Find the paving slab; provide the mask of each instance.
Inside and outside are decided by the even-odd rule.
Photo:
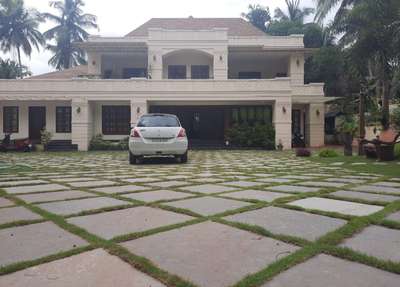
[[[202,197],[200,198],[187,199],[174,202],[169,202],[164,204],[166,205],[178,208],[188,209],[198,214],[204,215],[206,216],[221,213],[230,210],[232,210],[251,205],[250,203],[234,200],[220,198],[210,197]]]
[[[45,184],[49,182],[42,180],[13,180],[11,181],[6,181],[0,182],[0,187],[11,186],[19,186],[30,185]]]
[[[257,179],[258,182],[269,183],[287,183],[295,181],[294,179],[283,178],[283,177],[281,178],[267,178]]]
[[[358,216],[366,216],[377,212],[383,209],[383,207],[374,205],[370,205],[364,204],[331,199],[312,197],[313,198],[308,198],[300,200],[295,201],[288,204],[291,205],[301,207],[307,209],[312,209],[329,212],[335,212],[347,215]]]
[[[260,226],[273,233],[293,236],[306,239],[312,241],[326,234],[339,228],[348,222],[347,221],[314,214],[287,209],[274,207],[273,206],[265,208],[251,211],[233,215],[231,216],[225,217],[226,220],[239,222],[247,224]]]
[[[308,181],[304,182],[300,182],[296,184],[307,186],[320,187],[328,187],[339,188],[344,186],[348,184],[347,183],[337,182],[318,181],[317,181]]]
[[[237,188],[214,184],[204,184],[200,185],[197,185],[187,186],[179,189],[193,192],[201,193],[205,194],[209,194],[225,192],[230,191],[237,190]]]
[[[91,177],[69,177],[67,178],[62,178],[52,179],[52,181],[56,182],[69,183],[74,182],[78,182],[93,181],[98,179]]]
[[[34,220],[41,219],[41,218],[38,214],[34,213],[27,209],[23,207],[17,206],[18,207],[13,207],[1,208],[0,211],[0,224],[10,223],[10,222],[26,220]]]
[[[182,186],[190,184],[190,183],[183,181],[178,181],[174,180],[172,181],[167,181],[152,183],[147,183],[147,185],[155,187],[164,188],[175,187]]]
[[[194,219],[193,217],[150,207],[135,207],[126,209],[85,216],[71,218],[67,220],[69,222],[85,229],[90,232],[106,239],[110,239],[117,236],[130,233],[141,232],[160,227],[180,223]]]
[[[334,177],[336,178],[329,178],[324,180],[324,181],[331,182],[345,183],[350,184],[360,184],[365,182],[365,180],[358,179],[346,178],[338,177]]]
[[[167,190],[159,190],[155,191],[152,191],[142,192],[127,194],[121,196],[136,200],[147,202],[153,202],[157,201],[166,200],[180,199],[190,197],[194,195],[192,194],[182,192],[178,192]]]
[[[228,181],[230,182],[225,182],[222,184],[226,185],[240,187],[251,187],[260,186],[264,184],[259,182],[245,181]]]
[[[280,185],[276,186],[268,187],[268,190],[278,191],[282,192],[293,193],[300,193],[317,192],[321,190],[321,188],[313,187],[300,186],[290,185]]]
[[[0,197],[0,207],[6,207],[15,205],[13,201],[12,203],[12,201],[2,197]]]
[[[362,264],[341,259],[324,254],[320,254],[310,259],[303,263],[297,265],[278,275],[261,287],[336,287],[340,286],[363,287],[375,287],[379,286],[390,287],[398,287],[400,280],[400,275],[391,273]]]
[[[124,179],[123,181],[131,183],[143,183],[154,182],[159,181],[159,179],[150,177],[141,177],[143,178],[138,178]]]
[[[87,197],[93,197],[97,195],[95,195],[87,192],[75,190],[66,190],[68,191],[47,192],[43,193],[29,194],[22,194],[17,196],[18,198],[23,200],[28,203],[43,202],[59,201],[62,200],[75,199]]]
[[[387,187],[399,187],[400,189],[400,182],[399,182],[383,181],[381,182],[372,183],[374,184],[372,185]]]
[[[0,266],[4,266],[10,264],[22,261],[32,260],[36,259],[64,251],[67,251],[82,246],[87,245],[87,242],[77,236],[70,233],[60,228],[53,223],[49,222],[43,222],[45,223],[40,223],[4,229],[0,230]]]
[[[400,223],[400,211],[389,215],[386,219],[395,221],[399,221]]]
[[[385,193],[400,194],[400,188],[393,187],[389,187],[373,185],[364,185],[353,188],[351,190],[368,192],[377,193]]]
[[[7,193],[12,194],[32,193],[39,192],[57,191],[69,189],[69,188],[63,185],[57,184],[40,184],[42,185],[23,186],[4,188],[3,188]]]
[[[309,180],[314,178],[313,176],[297,175],[288,175],[286,176],[281,177],[284,178],[289,179],[300,180]]]
[[[239,199],[249,199],[254,200],[265,201],[270,202],[276,199],[291,196],[290,194],[286,194],[273,192],[256,190],[244,190],[242,191],[234,192],[223,194],[224,197],[227,197]]]
[[[135,185],[124,185],[122,186],[103,187],[90,189],[94,191],[101,192],[109,194],[114,194],[129,192],[134,192],[138,191],[149,190],[149,188],[147,187]]]
[[[374,201],[387,203],[385,202],[391,202],[395,201],[400,200],[400,196],[395,196],[379,194],[367,193],[363,192],[351,191],[338,191],[336,192],[330,193],[329,195],[335,196],[343,198],[356,199],[360,199],[368,201]]]
[[[106,197],[97,197],[95,198],[79,199],[67,201],[63,201],[47,203],[39,204],[37,206],[49,212],[61,215],[75,214],[83,211],[99,209],[103,208],[129,204],[129,202],[124,201]]]
[[[162,269],[179,276],[201,287],[223,287],[232,285],[247,275],[259,271],[275,261],[288,255],[299,248],[289,244],[217,223],[205,222],[173,230],[126,242],[121,244],[135,254],[148,258]],[[164,245],[168,241],[168,248]]]
[[[135,269],[131,266],[117,257],[109,254],[102,249],[97,249],[66,258],[43,264],[0,277],[0,285],[11,287],[27,286],[34,287],[67,287],[71,286],[78,287],[87,287],[91,286],[102,287],[116,286],[121,287],[166,287],[162,283]]]
[[[206,178],[205,177],[201,178],[192,179],[189,181],[200,183],[212,183],[223,182],[224,180],[225,179],[215,178]]]
[[[400,230],[391,229],[379,226],[369,226],[362,231],[358,234],[350,238],[345,240],[341,246],[350,248],[352,249],[383,260],[389,260],[400,263]]]
[[[77,182],[73,182],[67,183],[73,187],[81,188],[94,187],[107,186],[114,185],[118,184],[115,182],[106,180],[102,180],[100,181],[93,181]]]

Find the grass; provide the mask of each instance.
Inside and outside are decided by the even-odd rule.
[[[148,203],[124,198],[124,194],[110,194],[94,191],[88,188],[79,189],[95,195],[124,200],[126,205],[91,210],[67,216],[62,216],[50,213],[40,208],[34,204],[30,204],[18,199],[18,195],[9,195],[0,189],[0,196],[8,198],[15,202],[17,206],[23,206],[43,217],[43,221],[51,221],[63,229],[82,238],[88,242],[87,246],[29,261],[21,262],[6,266],[0,268],[0,275],[7,274],[30,267],[66,257],[97,248],[102,248],[169,287],[196,287],[193,283],[166,272],[147,259],[131,253],[119,243],[176,229],[210,220],[259,235],[271,238],[297,246],[298,250],[289,255],[277,260],[260,271],[250,274],[234,285],[234,287],[252,287],[261,286],[280,273],[321,253],[329,254],[343,259],[361,263],[394,273],[400,274],[400,264],[375,258],[359,252],[338,246],[345,240],[360,232],[372,224],[400,230],[400,222],[385,219],[387,215],[400,210],[400,202],[387,203],[379,202],[385,209],[370,216],[357,217],[317,210],[306,210],[298,207],[287,205],[290,201],[316,196],[321,197],[331,197],[331,193],[342,188],[321,188],[319,192],[293,194],[281,192],[289,197],[278,199],[272,202],[267,202],[255,200],[241,200],[252,204],[241,208],[231,210],[210,216],[203,216],[189,210],[168,206],[168,201],[161,201]],[[298,167],[292,167],[284,161],[301,160],[304,165],[312,165],[308,173],[330,173],[332,177],[354,172],[366,172],[382,175],[381,179],[371,179],[369,183],[400,175],[400,166],[395,161],[384,165],[375,165],[373,161],[355,156],[350,158],[342,156],[331,158],[322,158],[316,157],[296,159],[291,152],[276,153],[257,151],[253,152],[243,151],[239,152],[193,152],[193,157],[200,162],[205,159],[214,160],[216,154],[228,162],[231,155],[241,158],[277,158],[282,167],[272,167],[267,164],[251,169],[247,169],[241,164],[233,164],[229,170],[245,175],[253,176],[254,173],[274,173],[276,177],[300,173]],[[188,215],[194,218],[181,223],[159,227],[154,229],[117,236],[109,240],[103,239],[77,226],[68,223],[67,218],[133,207],[135,206],[147,206]],[[275,234],[259,226],[229,221],[226,216],[237,214],[263,208],[273,206],[296,210],[348,220],[344,226],[327,234],[313,242],[297,237],[280,234]],[[119,152],[98,152],[82,153],[78,152],[65,154],[60,153],[42,154],[45,158],[60,157],[74,157],[78,161],[87,157],[100,158],[104,157],[111,158],[115,161],[125,160],[125,153]],[[234,180],[240,180],[226,173],[226,166],[217,166],[208,168],[220,178],[222,183]],[[173,187],[168,189],[183,192],[193,197],[219,197],[226,198],[231,191],[212,194],[207,194],[188,192],[177,187]],[[289,183],[268,183],[252,188],[237,188],[234,192],[248,189],[267,190],[271,186],[286,184],[295,185],[304,180],[296,180]],[[0,225],[0,229],[28,224],[36,221],[19,221]],[[170,169],[164,172],[167,176],[190,166],[168,165]],[[324,169],[334,162],[345,162],[338,170]],[[73,169],[51,170],[51,172],[86,171],[91,172],[90,168]],[[188,169],[191,173],[204,172],[204,167],[194,165],[194,169]],[[102,172],[108,170],[106,165],[94,171]],[[111,179],[118,184],[130,184],[117,179]],[[185,179],[189,184],[202,184],[189,179]],[[366,162],[366,165],[351,165],[356,162]],[[152,165],[142,167],[152,169],[160,165]],[[148,192],[158,189],[154,187],[152,189],[134,192]],[[47,170],[41,168],[33,170],[40,173]],[[345,199],[349,201],[362,202],[367,203],[368,201]],[[9,174],[16,175],[15,171],[10,169]],[[22,174],[31,170],[21,170]],[[255,179],[248,179],[244,181],[255,181]],[[146,183],[137,183],[141,185],[146,186]],[[350,188],[357,185],[347,185]],[[20,157],[25,158],[26,154]],[[101,179],[101,175],[96,178]]]

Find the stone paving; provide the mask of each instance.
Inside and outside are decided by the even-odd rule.
[[[188,164],[177,164],[162,160],[130,167],[125,152],[52,154],[42,153],[0,155],[0,163],[30,167],[8,173],[6,168],[0,169],[0,286],[128,286],[149,287],[174,286],[227,287],[240,283],[243,287],[260,286],[266,287],[379,286],[398,287],[400,279],[400,179],[346,170],[337,163],[326,165],[295,157],[292,153],[256,151],[199,151],[190,153]],[[354,224],[359,224],[358,217],[367,217],[369,223],[349,232]]]

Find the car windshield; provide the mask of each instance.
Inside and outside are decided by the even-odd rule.
[[[139,127],[179,127],[180,125],[178,120],[175,116],[169,115],[153,115],[149,116],[144,116],[142,117],[137,125]]]

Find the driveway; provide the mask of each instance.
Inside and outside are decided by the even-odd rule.
[[[171,162],[155,161],[135,166],[128,165],[126,152],[49,154],[45,153],[0,155],[0,286],[117,286],[121,287],[190,286],[215,287],[236,286],[291,287],[350,286],[354,287],[399,286],[400,278],[400,179],[351,171],[334,164],[326,165],[295,157],[292,153],[267,152],[199,151],[190,153],[189,163],[184,165]]]

